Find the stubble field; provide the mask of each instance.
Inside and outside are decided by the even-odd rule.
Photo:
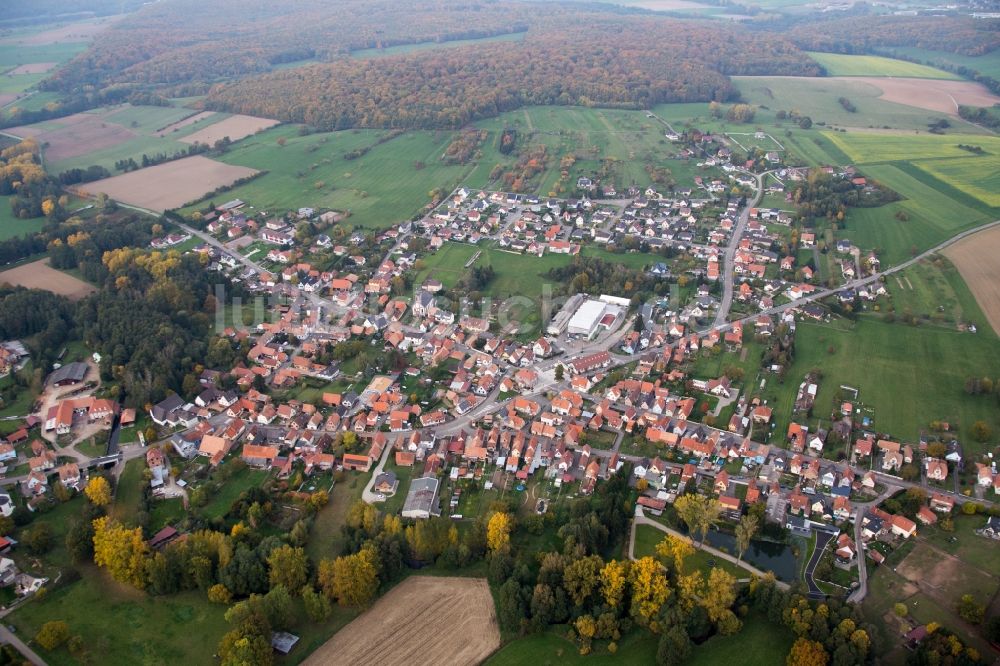
[[[958,269],[995,332],[1000,333],[1000,264],[996,261],[1000,248],[1000,227],[993,227],[968,237],[947,248],[944,253]]]
[[[124,203],[159,212],[179,207],[202,196],[206,193],[257,173],[254,169],[224,164],[199,155],[177,160],[86,184],[81,189],[90,194],[104,193],[113,199]]]
[[[233,115],[178,140],[190,144],[199,143],[212,145],[217,141],[226,137],[234,142],[279,124],[277,120],[256,117],[244,115]]]
[[[0,273],[0,284],[8,283],[12,285],[25,287],[31,289],[42,289],[66,296],[71,299],[76,300],[84,297],[95,291],[95,287],[68,274],[52,268],[49,264],[48,259],[44,259],[17,267]]]
[[[376,602],[373,607],[345,627],[303,662],[307,666],[338,664],[393,666],[408,666],[446,664],[457,666],[479,664],[499,647],[501,642],[495,615],[493,600],[486,581],[481,579],[413,576],[406,580]]]

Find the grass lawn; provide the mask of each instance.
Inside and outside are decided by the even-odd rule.
[[[139,505],[142,498],[143,487],[146,483],[143,478],[143,471],[146,467],[144,458],[135,458],[127,462],[124,469],[119,478],[112,513],[115,518],[125,524],[135,525],[139,511]]]
[[[823,67],[829,76],[877,76],[936,79],[961,79],[957,75],[938,69],[924,65],[878,56],[832,54],[834,53],[807,52],[809,56]]]
[[[465,265],[481,248],[468,244],[448,242],[435,252],[420,259],[425,268],[418,273],[414,279],[414,284],[419,285],[430,278],[438,279],[446,289],[452,288],[467,272]]]
[[[228,512],[233,503],[243,491],[260,484],[268,477],[268,470],[260,470],[247,467],[225,481],[220,489],[200,511],[206,518],[211,519],[222,517]]]
[[[349,472],[344,474],[343,479],[335,484],[330,492],[330,502],[317,515],[306,548],[307,553],[314,562],[325,558],[333,558],[341,554],[342,542],[341,528],[344,524],[349,507],[359,500],[368,479],[368,475]]]
[[[38,514],[27,528],[43,523],[49,524],[52,535],[52,548],[41,558],[32,556],[24,549],[15,550],[12,557],[23,571],[41,576],[54,577],[60,570],[64,570],[71,566],[71,559],[65,545],[65,537],[73,522],[80,517],[83,506],[87,499],[78,495],[67,502],[55,505],[50,509]],[[14,535],[15,540],[21,540],[25,528],[19,528]]]
[[[619,642],[617,652],[613,655],[607,652],[605,646],[601,645],[591,654],[585,657],[580,655],[578,646],[562,637],[565,630],[553,629],[545,633],[516,639],[503,647],[484,662],[485,666],[558,666],[576,664],[587,666],[608,666],[617,665],[640,666],[654,663],[657,646],[657,638],[645,630],[637,629],[627,635]]]
[[[116,664],[157,663],[210,663],[218,643],[228,626],[223,617],[226,607],[209,603],[203,592],[195,591],[163,597],[151,597],[142,592],[120,585],[95,567],[89,566],[82,569],[83,579],[52,592],[41,601],[31,601],[10,616],[7,621],[15,626],[24,640],[30,639],[47,620],[62,620],[68,623],[71,634],[84,636],[89,652],[102,663]],[[49,653],[34,645],[50,665],[77,664],[64,647]]]
[[[716,666],[720,664],[738,664],[750,666],[773,666],[783,663],[793,643],[793,635],[781,625],[773,623],[755,613],[745,617],[742,630],[737,635],[712,637],[702,645],[696,647],[687,663],[693,666]]]
[[[996,542],[976,534],[975,530],[984,527],[988,518],[984,516],[968,516],[958,512],[953,518],[954,532],[946,532],[938,526],[922,526],[919,534],[921,539],[973,566],[983,570],[1000,578],[1000,560],[997,556]]]
[[[977,335],[991,336],[993,332],[974,297],[953,264],[945,257],[937,255],[917,264],[894,276],[887,277],[886,286],[891,295],[891,302],[898,316],[907,312],[922,320],[932,321],[952,328],[959,322],[973,322],[978,330]]]
[[[24,219],[20,219],[14,216],[10,206],[10,197],[3,195],[0,199],[0,241],[38,231],[45,225],[45,218]]]
[[[897,438],[914,441],[931,420],[943,419],[960,428],[958,435],[969,453],[985,450],[988,444],[979,444],[966,435],[975,420],[985,420],[996,432],[1000,431],[1000,416],[991,397],[969,396],[964,393],[964,380],[970,376],[1000,376],[1000,343],[994,335],[963,333],[937,328],[867,321],[858,321],[853,327],[799,323],[796,336],[796,357],[783,384],[771,376],[761,397],[769,400],[775,412],[779,437],[785,433],[799,382],[812,369],[821,367],[823,374],[814,409],[815,415],[826,418],[833,406],[840,385],[847,385],[860,389],[859,399],[874,410],[874,428]]]
[[[161,499],[153,500],[150,514],[149,531],[154,534],[160,529],[165,526],[175,523],[184,517],[185,513],[182,498],[177,498]]]
[[[712,568],[721,568],[737,578],[745,578],[750,576],[748,571],[699,549],[694,554],[685,560],[685,571],[690,572],[701,570],[707,575]],[[639,558],[649,556],[658,558],[654,549],[667,535],[654,527],[647,525],[639,525],[636,530],[634,553],[635,557]]]

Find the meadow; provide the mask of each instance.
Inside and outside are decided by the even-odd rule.
[[[975,324],[979,336],[990,337],[993,332],[969,288],[954,265],[942,255],[934,255],[901,272],[886,278],[886,286],[891,296],[891,302],[897,317],[908,313],[919,319],[954,329],[959,322]]]
[[[815,52],[807,52],[809,56],[823,67],[829,76],[877,76],[940,79],[959,79],[960,77],[949,72],[924,65],[885,57],[865,55],[849,55]]]
[[[826,418],[833,406],[840,386],[847,385],[860,389],[859,400],[874,410],[874,428],[896,438],[915,440],[932,419],[950,422],[968,451],[985,450],[988,445],[975,442],[967,433],[976,420],[984,420],[996,433],[1000,432],[1000,420],[993,397],[968,396],[964,390],[965,380],[971,376],[1000,376],[1000,341],[991,333],[975,334],[935,327],[862,320],[852,325],[835,326],[800,322],[796,335],[796,357],[783,382],[770,375],[761,397],[769,399],[779,422],[775,429],[778,438],[783,439],[799,382],[810,371],[819,367],[823,374],[814,410],[817,417]]]
[[[957,159],[916,162],[915,165],[922,170],[950,185],[969,194],[990,207],[1000,207],[1000,149],[998,153],[988,156],[969,157]]]
[[[462,181],[470,167],[446,165],[439,160],[450,140],[451,132],[409,132],[385,141],[387,132],[382,130],[354,130],[301,136],[296,127],[277,127],[241,141],[219,159],[224,162],[259,169],[269,172],[224,194],[226,198],[240,198],[253,204],[257,209],[270,211],[293,210],[303,206],[351,211],[350,223],[369,228],[385,228],[415,216],[429,201],[429,192],[438,187],[448,193]],[[366,154],[349,160],[350,153],[367,150]]]
[[[602,651],[581,657],[577,645],[569,641],[555,628],[545,633],[518,638],[504,646],[484,662],[484,666],[637,666],[654,663],[657,649],[657,638],[645,630],[636,630],[626,635],[619,641],[617,651],[613,654],[608,653],[602,646]]]
[[[965,67],[994,78],[1000,78],[1000,50],[979,56],[966,56],[953,53],[929,50],[916,47],[895,47],[891,49],[885,49],[886,55],[896,55],[910,59],[915,59],[932,64],[956,67]]]
[[[18,218],[14,216],[9,203],[9,197],[0,197],[0,241],[40,230],[45,225],[45,218],[39,218],[24,220]]]
[[[957,147],[961,144],[970,144],[979,146],[992,156],[1000,155],[1000,137],[921,134],[859,133],[855,132],[839,133],[828,132],[824,135],[853,160],[858,164],[900,161],[909,161],[948,158],[969,158],[970,152]]]
[[[774,113],[779,110],[795,110],[812,119],[814,128],[823,123],[840,127],[877,128],[926,131],[929,122],[941,118],[943,114],[879,99],[883,91],[870,83],[848,79],[787,77],[732,77],[733,82],[747,102],[758,106],[756,124],[775,122]],[[953,130],[975,134],[984,134],[984,130],[957,118],[949,117]],[[847,98],[857,110],[853,113],[847,110],[838,102],[841,97]],[[785,121],[784,125],[797,129],[793,121]],[[701,113],[707,116],[707,109],[703,104]],[[782,136],[775,135],[782,142]]]

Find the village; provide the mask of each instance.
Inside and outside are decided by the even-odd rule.
[[[817,548],[804,573],[811,593],[818,597],[833,592],[860,601],[866,593],[866,558],[876,565],[919,529],[914,521],[879,506],[908,487],[925,492],[917,520],[930,526],[972,500],[988,504],[1000,490],[1000,476],[988,459],[965,459],[957,441],[936,437],[905,444],[876,429],[862,408],[846,400],[830,407],[826,426],[811,417],[820,377],[805,376],[789,414],[779,414],[742,371],[705,374],[704,357],[746,358],[745,345],[791,347],[798,321],[836,316],[820,299],[858,308],[885,295],[877,256],[839,241],[832,250],[840,274],[823,284],[803,256],[814,256],[815,234],[790,232],[787,212],[760,206],[764,179],[773,179],[768,196],[780,193],[779,177],[802,178],[798,170],[756,173],[732,169],[749,187],[724,203],[718,197],[662,196],[652,188],[617,199],[554,199],[459,188],[422,217],[379,234],[343,233],[345,215],[308,209],[258,225],[244,201],[233,200],[203,215],[204,231],[190,226],[154,242],[154,249],[196,243],[189,250],[206,255],[206,269],[222,273],[256,299],[253,323],[236,316],[218,326],[222,336],[242,354],[234,367],[205,369],[192,396],[173,395],[149,408],[135,445],[119,450],[117,432],[136,427],[137,414],[96,396],[88,362],[67,363],[47,376],[47,388],[63,391],[0,445],[0,461],[23,474],[8,477],[33,507],[53,492],[52,482],[79,490],[89,467],[144,456],[154,497],[189,497],[202,471],[241,462],[282,479],[301,472],[315,488],[343,473],[368,476],[362,498],[412,520],[442,515],[468,521],[487,504],[482,494],[522,492],[541,514],[560,497],[588,496],[604,480],[626,468],[639,494],[636,516],[659,516],[682,494],[693,492],[717,498],[728,521],[752,511],[791,534],[817,535]],[[652,259],[642,273],[655,283],[682,282],[690,287],[639,304],[622,296],[581,292],[555,299],[534,331],[501,308],[478,305],[431,273],[415,282],[422,265],[453,247],[480,248],[459,269],[468,271],[487,248],[540,261],[547,255],[639,250]],[[72,445],[109,429],[114,432],[104,456],[87,457]],[[821,588],[813,576],[824,553],[843,573]],[[975,469],[974,493],[960,492],[957,471]],[[776,360],[759,369],[766,379],[785,373],[787,361]],[[864,189],[864,179],[847,170],[837,175]],[[984,535],[997,537],[996,518],[988,519]],[[330,256],[341,269],[316,270]],[[299,231],[314,218],[318,234]]]

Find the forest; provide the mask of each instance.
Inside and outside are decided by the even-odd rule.
[[[800,47],[806,50],[851,54],[871,53],[877,47],[897,47],[908,46],[972,56],[982,55],[1000,48],[1000,21],[959,17],[929,16],[855,16],[831,21],[809,22],[790,31],[789,38]]]
[[[532,30],[517,48],[501,42],[362,61],[349,60],[279,71],[214,87],[206,103],[207,108],[267,116],[329,130],[359,127],[450,128],[526,105],[580,105],[643,109],[659,103],[728,100],[736,95],[727,75],[777,74],[817,75],[820,69],[790,43],[776,36],[744,34],[736,28],[647,17],[600,16],[601,22],[588,21],[586,15],[552,31]]]

